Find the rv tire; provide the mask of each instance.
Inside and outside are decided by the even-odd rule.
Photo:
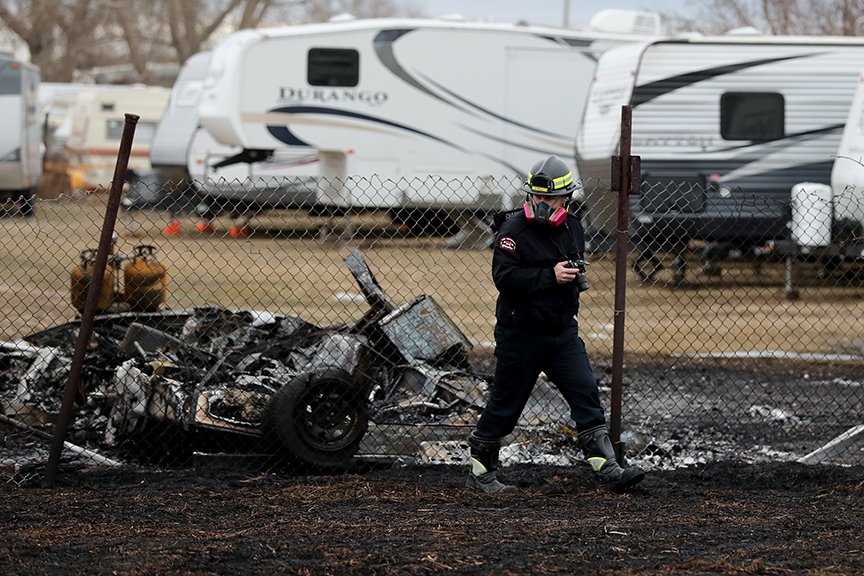
[[[656,275],[663,267],[662,263],[652,251],[646,250],[638,254],[633,260],[632,269],[637,276],[644,282],[651,282],[655,279]]]
[[[682,287],[685,281],[687,268],[686,260],[683,255],[679,254],[673,260],[671,265],[672,273],[672,283],[674,287]]]
[[[441,236],[445,237],[451,236],[459,231],[459,227],[450,212],[444,209],[422,208],[393,208],[388,211],[388,216],[394,224],[404,226],[410,236],[417,237]]]
[[[35,191],[31,189],[22,192],[20,199],[20,205],[19,210],[21,215],[27,217],[33,216],[35,213]]]

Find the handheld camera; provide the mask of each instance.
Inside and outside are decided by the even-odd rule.
[[[575,277],[575,281],[578,287],[580,292],[587,291],[590,287],[585,274],[587,267],[587,263],[583,260],[570,260],[565,266],[565,268],[575,269],[579,270]]]

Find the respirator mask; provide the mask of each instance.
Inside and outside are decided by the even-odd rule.
[[[523,211],[528,221],[553,226],[558,226],[566,220],[567,209],[571,196],[570,194],[552,194],[554,187],[554,181],[542,175],[536,175],[524,187],[526,195]],[[554,208],[542,198],[547,195],[551,197],[568,196],[563,207]],[[536,196],[542,200],[536,204],[533,203],[532,196]]]
[[[534,222],[540,224],[548,224],[552,226],[557,226],[564,222],[567,213],[566,206],[558,208],[554,208],[547,203],[542,201],[535,205],[529,197],[525,202],[523,206],[524,213],[529,222]]]

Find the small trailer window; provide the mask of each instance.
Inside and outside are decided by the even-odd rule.
[[[136,125],[134,138],[137,143],[149,143],[152,139],[157,126],[156,122],[139,121]],[[113,141],[121,139],[123,130],[125,126],[125,120],[113,119],[106,120],[106,132],[105,136],[107,140]]]
[[[15,63],[4,62],[0,64],[0,94],[20,94],[22,89],[22,75],[19,65]]]
[[[309,50],[307,65],[308,83],[313,86],[354,87],[359,83],[359,54],[357,50],[348,49],[313,48]]]
[[[720,109],[721,136],[726,140],[744,140],[761,141],[781,139],[785,134],[784,97],[778,93],[726,93],[721,96]]]

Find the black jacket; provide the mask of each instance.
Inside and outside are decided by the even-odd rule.
[[[578,312],[579,300],[579,290],[576,282],[557,284],[553,267],[562,260],[575,260],[584,258],[584,232],[577,216],[569,213],[564,223],[556,227],[529,222],[521,210],[501,222],[495,242],[492,266],[492,276],[499,293],[496,308],[496,318],[499,325],[514,327],[533,333],[554,333],[568,327]]]

